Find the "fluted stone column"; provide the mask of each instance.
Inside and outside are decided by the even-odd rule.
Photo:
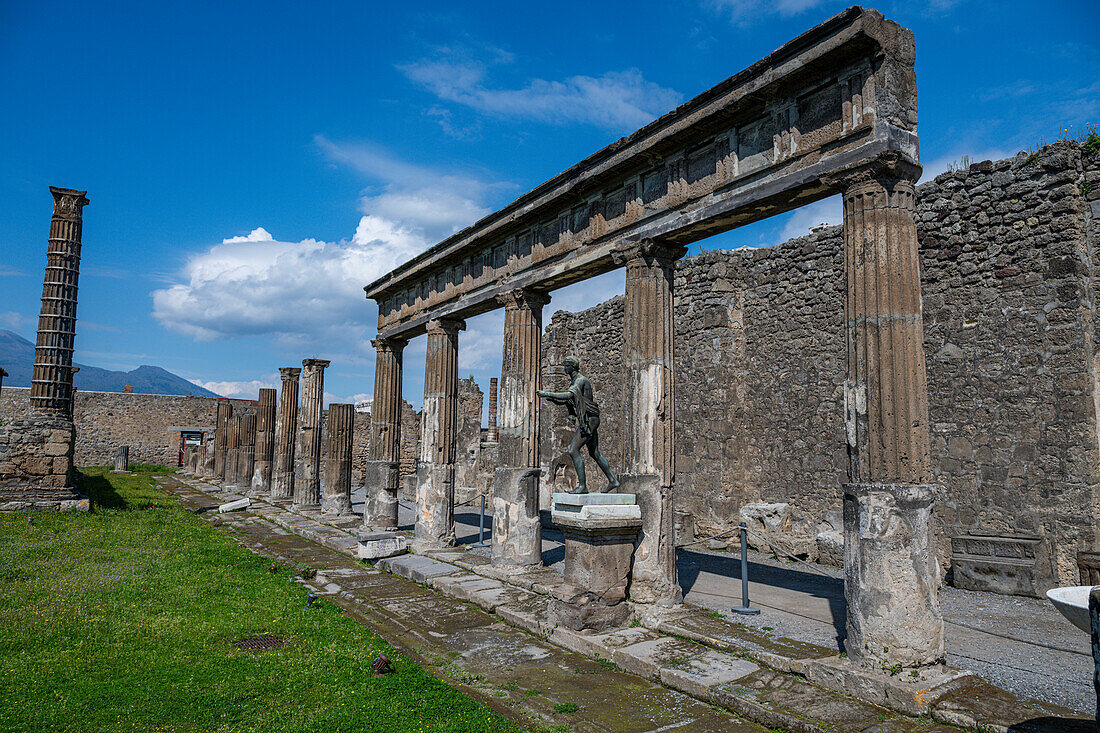
[[[82,208],[89,203],[84,191],[50,187],[55,202],[51,222],[36,347],[33,368],[30,401],[35,409],[72,416],[73,376],[72,359],[75,337],[78,282],[82,232]]]
[[[372,343],[376,350],[375,384],[372,407],[372,439],[365,473],[366,503],[364,511],[364,527],[379,529],[395,529],[398,524],[398,493],[400,489],[400,443],[401,439],[403,350],[406,344],[405,340],[376,338]]]
[[[542,309],[551,300],[547,294],[537,291],[516,289],[497,299],[505,308],[501,378],[497,408],[500,466],[494,474],[492,553],[492,563],[499,567],[527,568],[541,566],[541,525],[538,514],[538,480],[540,473],[540,414],[536,391],[541,388]]]
[[[354,432],[355,409],[353,404],[330,404],[327,423],[325,467],[322,500],[322,514],[333,516],[352,516],[351,493],[352,455]]]
[[[204,434],[204,448],[205,448],[202,467],[202,478],[208,481],[213,480],[215,473],[214,471],[216,440],[214,432],[208,432]]]
[[[276,389],[264,388],[259,390],[256,416],[256,426],[254,456],[254,465],[250,483],[250,496],[266,496],[271,492],[275,433],[276,411]]]
[[[465,322],[457,319],[431,320],[427,325],[427,346],[424,400],[421,421],[421,450],[417,489],[417,515],[414,537],[414,550],[421,551],[435,547],[453,545],[455,537],[453,511],[456,443],[457,435],[457,359],[458,333],[465,328]]]
[[[247,492],[250,488],[254,469],[254,456],[256,432],[256,414],[248,414],[241,417],[238,441],[237,485]]]
[[[845,418],[848,448],[848,482],[844,487],[845,555],[845,595],[847,603],[847,651],[850,657],[869,667],[927,665],[944,659],[943,621],[938,604],[939,568],[934,544],[927,392],[917,235],[913,215],[919,166],[886,159],[881,164],[833,178],[829,183],[843,191],[846,297],[847,377],[845,385]]]
[[[534,392],[541,388],[541,363],[542,309],[551,300],[547,294],[529,290],[512,290],[498,299],[505,307],[505,316],[501,378],[498,402],[499,448],[501,466],[539,468],[539,403]]]
[[[226,465],[226,451],[228,438],[229,422],[233,414],[233,406],[227,402],[218,402],[217,407],[215,430],[214,457],[213,480],[224,480]]]
[[[241,415],[234,414],[230,419],[228,424],[225,460],[225,472],[223,484],[226,488],[236,487],[239,481],[237,473],[238,467]]]
[[[322,409],[324,382],[324,369],[331,363],[327,360],[315,359],[304,359],[303,364],[303,382],[302,405],[299,417],[299,436],[297,452],[298,470],[295,478],[294,495],[294,506],[301,508],[320,507],[320,474],[322,427]]]
[[[643,520],[642,534],[635,555],[630,595],[637,603],[680,602],[682,594],[677,578],[673,522],[674,452],[674,305],[673,290],[676,261],[687,252],[684,246],[653,240],[644,241],[619,250],[615,258],[625,265],[624,334],[624,368],[627,373],[625,471],[622,492],[636,493]]]
[[[295,367],[280,368],[281,384],[281,391],[275,427],[275,446],[272,471],[272,485],[271,496],[273,500],[282,501],[292,500],[294,493],[294,471],[299,409],[299,376],[302,369]]]
[[[488,431],[487,429],[486,441],[494,443],[499,441],[498,407],[498,378],[492,376],[489,385]]]

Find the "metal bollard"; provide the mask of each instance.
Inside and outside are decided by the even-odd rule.
[[[759,615],[760,609],[750,607],[748,584],[747,534],[747,525],[743,521],[740,525],[741,565],[742,605],[733,607],[731,610],[735,613],[742,615]]]

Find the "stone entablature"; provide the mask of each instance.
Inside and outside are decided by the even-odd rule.
[[[517,288],[556,289],[617,267],[612,255],[622,243],[655,238],[680,245],[811,202],[833,192],[821,177],[886,157],[918,163],[913,34],[872,10],[853,7],[808,31],[765,58],[630,135],[605,148],[364,288],[368,297],[379,301],[379,335],[408,338],[423,333],[431,318],[467,318],[496,308],[495,298]]]

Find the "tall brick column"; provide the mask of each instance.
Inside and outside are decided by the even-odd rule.
[[[486,437],[487,442],[499,442],[498,407],[498,378],[492,377],[489,384],[488,425]]]
[[[256,426],[254,456],[254,466],[250,482],[250,496],[267,496],[271,490],[276,414],[276,390],[271,388],[262,388],[259,392],[256,414]]]
[[[539,468],[539,402],[534,393],[541,387],[542,308],[551,300],[547,293],[516,289],[498,298],[505,309],[505,317],[501,377],[497,414],[500,446],[499,453],[501,466]]]
[[[233,408],[231,404],[223,401],[218,401],[217,406],[214,441],[214,462],[212,480],[224,480],[226,472],[226,453],[228,438],[229,422],[233,414]]]
[[[324,369],[331,363],[327,360],[315,359],[306,359],[302,361],[304,370],[301,411],[299,419],[298,462],[299,470],[295,478],[294,495],[294,506],[303,508],[320,506],[320,473],[322,430],[322,411],[324,380]]]
[[[272,471],[272,486],[271,495],[273,500],[288,501],[293,498],[295,482],[294,478],[295,454],[298,427],[299,399],[299,376],[302,369],[295,367],[280,368],[281,384],[281,391],[275,427],[275,446]]]
[[[82,208],[89,203],[84,191],[50,187],[50,191],[54,198],[54,208],[50,227],[49,240],[30,396],[31,405],[38,410],[71,416],[73,393],[72,357],[75,339],[77,296],[82,230]]]
[[[402,408],[403,350],[406,344],[405,340],[376,338],[372,343],[376,350],[375,384],[372,407],[372,437],[368,461],[365,472],[366,504],[364,511],[364,527],[379,529],[396,529],[398,521],[398,494],[400,487],[400,453]]]
[[[355,408],[353,404],[330,404],[328,412],[324,481],[322,499],[322,514],[340,516],[352,516],[351,497],[352,452],[354,433]]]
[[[421,450],[417,489],[417,514],[414,537],[414,548],[420,550],[453,544],[455,537],[453,511],[456,443],[457,435],[457,362],[458,332],[465,329],[464,321],[456,319],[431,320],[427,325],[427,345],[424,400],[421,421]]]
[[[237,486],[247,493],[250,489],[254,468],[256,429],[257,420],[255,414],[248,414],[241,417],[238,440]]]
[[[917,235],[913,216],[918,166],[887,158],[875,166],[837,176],[827,181],[844,192],[844,251],[847,292],[845,314],[848,353],[845,392],[845,418],[848,448],[848,483],[844,486],[845,564],[845,595],[847,603],[847,651],[850,657],[873,668],[898,664],[908,667],[936,663],[944,658],[943,620],[938,605],[939,568],[934,545],[927,394]]]
[[[630,592],[632,599],[645,603],[683,599],[677,576],[673,525],[674,487],[674,308],[673,290],[676,261],[687,252],[684,246],[653,240],[644,241],[618,250],[615,258],[625,265],[624,336],[624,367],[627,372],[626,411],[626,472],[623,490],[635,493],[642,512],[643,524],[641,539],[636,550]]]

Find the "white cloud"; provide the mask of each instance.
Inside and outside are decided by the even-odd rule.
[[[33,324],[35,320],[33,316],[23,314],[13,311],[0,312],[0,327],[10,330],[18,332],[25,326],[29,326]]]
[[[394,221],[434,242],[442,239],[488,214],[492,210],[484,203],[493,191],[508,184],[492,184],[472,175],[447,171],[421,166],[394,158],[376,147],[363,143],[336,143],[319,134],[313,140],[329,160],[346,165],[371,178],[382,182],[380,191],[367,193],[361,200],[361,208],[364,213]]]
[[[23,276],[27,274],[15,268],[6,265],[0,264],[0,277],[17,276]]]
[[[827,3],[827,0],[705,0],[704,6],[727,15],[733,22],[746,25],[752,22],[776,15],[787,17],[793,16]]]
[[[153,292],[154,316],[166,327],[201,341],[252,335],[272,336],[287,345],[324,344],[329,348],[360,338],[376,317],[374,304],[365,300],[362,287],[424,250],[430,244],[420,235],[380,216],[363,216],[352,239],[330,242],[307,239],[300,242],[283,242],[258,234],[259,228],[247,237],[232,237],[189,260],[183,271],[184,282]]]
[[[639,70],[609,71],[598,77],[579,75],[560,81],[533,79],[520,89],[493,88],[487,83],[485,66],[472,60],[423,60],[400,67],[407,77],[443,100],[460,104],[484,113],[556,124],[583,123],[617,131],[628,131],[646,124],[676,106],[682,99],[679,93],[645,80]]]
[[[252,230],[247,236],[239,236],[223,239],[223,244],[227,244],[251,242],[270,242],[274,240],[271,234],[262,227]]]
[[[278,380],[223,381],[204,381],[196,379],[191,382],[223,397],[254,400],[258,399],[258,393],[261,388],[279,388]]]
[[[791,212],[779,236],[779,244],[793,238],[809,234],[810,228],[819,224],[838,225],[843,222],[843,211],[842,200],[840,196],[833,196],[799,208]]]

